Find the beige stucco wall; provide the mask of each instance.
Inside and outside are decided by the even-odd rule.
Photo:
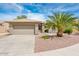
[[[7,23],[3,23],[1,24],[0,25],[0,33],[4,33],[8,31],[7,30],[9,29],[9,24]]]
[[[4,27],[0,25],[0,33],[4,33],[5,31]]]

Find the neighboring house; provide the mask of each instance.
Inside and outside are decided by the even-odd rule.
[[[43,32],[43,25],[42,21],[31,20],[27,20],[21,19],[23,20],[16,20],[10,21],[6,21],[9,25],[9,31],[11,34],[15,34],[18,35],[16,34],[20,35],[23,34],[21,35],[26,34],[38,34],[39,32]]]
[[[9,31],[7,31],[8,29],[8,24],[3,22],[0,22],[0,33],[5,33]]]

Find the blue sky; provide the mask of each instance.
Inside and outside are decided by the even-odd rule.
[[[42,20],[46,20],[47,18],[47,16],[52,15],[53,12],[69,12],[75,14],[75,16],[79,17],[79,4],[77,3],[68,3],[70,4],[66,3],[0,3],[0,20],[11,20],[15,18],[17,17],[15,16],[21,15],[25,15],[29,18],[27,19],[33,19]]]

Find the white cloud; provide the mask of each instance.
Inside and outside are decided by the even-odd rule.
[[[60,11],[65,11],[65,8],[63,8],[67,5],[60,5],[54,8],[52,8],[53,12]]]
[[[75,5],[75,6],[70,7],[64,10],[69,11],[74,11],[79,10],[79,5]]]
[[[8,4],[0,4],[0,9],[1,9],[8,12],[8,11],[12,11],[13,10],[17,12],[21,12],[23,9],[23,7],[18,5],[19,4],[14,4],[10,3]]]
[[[12,4],[12,7],[16,9],[15,10],[19,11],[21,13],[24,8],[23,6],[16,4]]]
[[[15,18],[17,18],[15,17],[19,14],[0,14],[0,20],[4,21],[7,20],[13,20]]]
[[[13,6],[17,11],[18,12],[20,13],[18,14],[23,14],[24,11],[28,12],[26,13],[31,13],[33,11],[26,9],[28,8],[24,8],[22,5],[16,4],[12,4]]]
[[[42,21],[46,20],[44,15],[39,13],[28,13],[27,16],[28,19],[35,20]]]
[[[16,14],[17,13],[22,14],[22,13],[25,9],[27,12],[31,12],[31,11],[23,7],[25,6],[14,3],[6,3],[8,4],[3,3],[5,4],[0,4],[0,9],[4,10],[2,11],[13,13],[14,10]]]
[[[74,5],[68,7],[64,7],[66,6],[64,5],[61,6],[61,5],[51,10],[55,11],[53,12],[60,11],[74,11],[79,10],[79,5],[75,4],[77,5],[72,6]]]

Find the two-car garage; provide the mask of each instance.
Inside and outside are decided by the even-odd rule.
[[[38,30],[39,26],[38,25],[42,23],[38,21],[30,21],[26,20],[24,21],[7,21],[8,24],[9,22],[9,32],[12,34],[16,35],[20,35],[33,34],[31,35],[35,34],[38,34],[39,28]]]

